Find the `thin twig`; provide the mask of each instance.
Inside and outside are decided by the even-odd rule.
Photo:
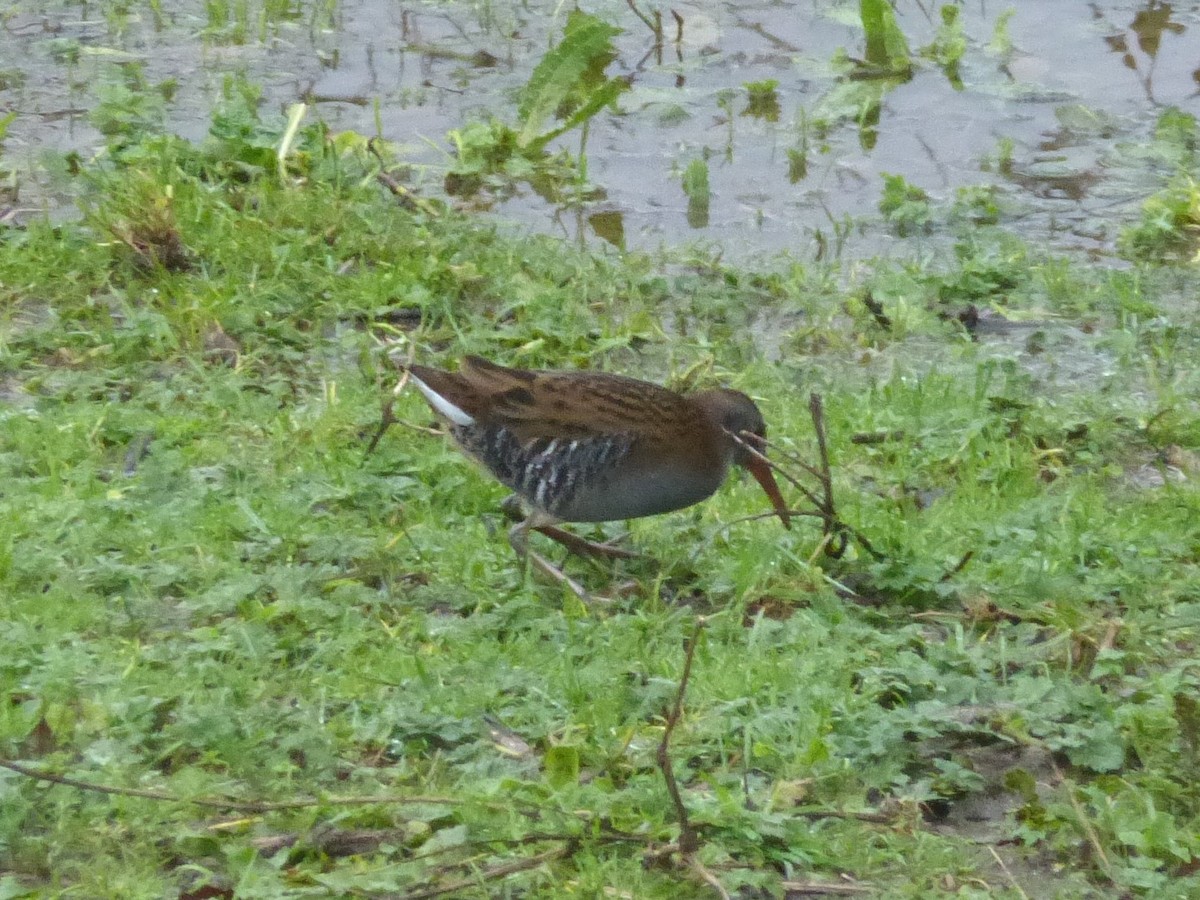
[[[1021,887],[1014,877],[1002,858],[993,847],[989,845],[988,849],[1012,887],[1016,890],[1020,897],[1024,900],[1030,900],[1027,894]]]
[[[803,515],[821,518],[826,527],[826,531],[845,532],[855,539],[864,550],[877,561],[887,559],[885,555],[876,550],[868,538],[854,527],[834,517],[831,522],[829,514],[823,507],[823,502],[794,476],[741,437],[730,432],[736,442],[754,457],[766,464],[786,481],[795,487],[816,507],[816,511],[789,510],[790,515]],[[747,520],[775,517],[777,513],[773,512],[746,517]],[[803,464],[806,469],[816,472],[810,467]],[[771,445],[773,449],[778,449],[777,445]]]
[[[1051,758],[1051,763],[1055,774],[1066,791],[1068,798],[1087,839],[1100,861],[1106,877],[1111,882],[1115,881],[1114,874],[1108,857],[1104,850],[1098,834],[1075,795],[1074,783],[1065,777],[1055,762]]]
[[[708,536],[706,540],[710,540],[740,524],[767,519],[778,519],[777,511],[772,511],[737,517],[726,522],[715,528]],[[788,516],[824,519],[824,514],[814,509],[787,509]],[[691,559],[696,559],[702,546],[693,553]]]
[[[943,583],[947,582],[964,569],[972,559],[974,554],[974,550],[968,550],[960,559],[957,564],[940,577],[939,582]]]
[[[483,870],[474,877],[466,877],[454,882],[437,887],[399,894],[381,895],[394,897],[400,900],[427,900],[469,888],[478,886],[480,882],[495,881],[516,873],[535,868],[547,862],[570,855],[575,849],[574,841],[564,846]]]
[[[717,893],[721,900],[731,900],[731,896],[719,880],[703,863],[694,852],[687,855],[687,861],[689,866],[698,876],[703,881],[713,888]]]
[[[661,21],[661,13],[658,14],[659,23],[652,22],[637,6],[634,0],[626,0],[627,4],[634,13],[646,26],[655,35],[655,46],[661,45],[663,39]]]
[[[387,164],[379,148],[379,141],[375,138],[370,138],[367,144],[367,149],[376,159],[381,167],[376,176],[377,180],[386,187],[389,191],[399,202],[401,207],[411,212],[423,211],[421,203],[409,189],[402,185],[386,171]]]
[[[821,500],[797,478],[770,459],[757,447],[748,441],[741,435],[737,435],[730,432],[735,441],[757,459],[766,463],[786,481],[798,489],[806,499],[819,509],[823,508]],[[820,473],[815,469],[797,458],[788,460],[799,465],[815,477],[820,478]],[[764,439],[758,438],[764,446],[775,450],[779,450],[778,445],[770,444]],[[784,451],[778,451],[783,455],[788,456]],[[824,517],[823,511],[820,515]]]
[[[832,819],[856,821],[880,824],[893,824],[896,820],[896,816],[884,813],[874,812],[856,812],[813,810],[795,811],[796,816],[811,820],[819,820]]]
[[[796,454],[789,451],[781,445],[772,442],[763,438],[759,438],[762,442],[764,446],[772,452],[781,455],[784,459],[801,468],[808,473],[819,479],[822,474],[818,468],[813,466],[805,461]]]
[[[870,885],[826,883],[819,882],[783,881],[781,886],[787,895],[804,895],[808,896],[831,895],[851,895],[869,893],[875,891],[874,887]]]
[[[673,706],[668,716],[656,757],[680,825],[680,833],[677,846],[679,851],[685,855],[693,853],[699,848],[699,838],[689,819],[674,773],[669,751],[670,739],[681,715],[684,698],[690,677],[696,648],[704,624],[702,619],[698,617],[686,649],[684,664]]]
[[[408,427],[419,428],[419,426],[412,426],[402,422],[395,416],[394,411],[395,398],[399,396],[407,384],[411,376],[409,367],[412,363],[415,355],[415,342],[409,345],[408,357],[402,367],[402,376],[392,391],[391,396],[382,402],[381,419],[379,427],[368,444],[363,457],[364,462],[373,452],[386,431],[392,424],[403,424]]]
[[[153,790],[109,786],[57,774],[34,768],[9,760],[0,759],[0,766],[30,778],[87,791],[112,795],[133,797],[219,809],[258,813],[329,806],[428,804],[437,805],[462,805],[472,802],[459,798],[432,796],[416,796],[388,795],[372,797],[356,797],[336,796],[317,798],[302,798],[288,801],[270,802],[242,801],[220,798],[190,798]],[[511,804],[489,803],[481,805],[498,810],[512,809]]]
[[[250,840],[250,844],[260,855],[268,856],[301,843],[331,858],[370,854],[376,852],[383,843],[391,842],[403,845],[405,830],[401,828],[383,829],[318,829],[306,835],[299,833],[278,834],[255,837]]]
[[[867,308],[875,320],[877,324],[885,330],[891,330],[893,323],[884,310],[882,304],[875,300],[872,293],[868,290],[862,298],[863,305]]]
[[[363,455],[363,463],[373,453],[388,428],[399,421],[394,413],[395,396],[390,396],[382,402],[380,425],[372,437]]]
[[[833,497],[832,477],[825,429],[822,398],[814,391],[810,396],[809,408],[815,431],[820,461],[820,477],[824,498],[824,502],[821,509],[828,514],[828,523],[837,523],[837,519]],[[845,550],[845,541],[843,533],[840,551],[832,555],[839,556]]]

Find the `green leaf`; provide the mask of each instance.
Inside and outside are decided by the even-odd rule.
[[[0,879],[0,900],[15,900],[15,898],[29,897],[34,896],[37,892],[31,887],[26,887],[15,877],[10,875],[6,875]]]
[[[422,845],[422,852],[431,853],[435,851],[463,845],[469,839],[469,830],[467,826],[462,824],[438,829],[429,840]]]
[[[708,226],[711,193],[709,181],[709,172],[707,164],[703,159],[693,159],[683,173],[682,186],[688,198],[687,219],[690,227],[701,228]]]
[[[594,79],[615,56],[612,38],[621,31],[591,14],[576,11],[570,15],[562,41],[548,52],[535,69],[523,92],[518,112],[523,125],[517,142],[523,149],[537,140],[545,124],[574,91],[586,89],[589,75]],[[580,103],[589,106],[586,96]],[[603,103],[593,109],[593,113],[601,107]]]
[[[530,151],[539,151],[549,142],[560,135],[584,123],[606,106],[612,104],[621,93],[628,89],[629,85],[624,79],[615,78],[608,81],[598,89],[590,93],[587,100],[561,125],[533,139],[525,148]]]
[[[894,13],[887,0],[861,0],[860,9],[862,22],[866,35],[866,61],[879,68],[896,71],[908,69],[910,54],[906,38],[896,22]]]
[[[577,748],[568,746],[557,746],[549,749],[545,755],[544,765],[547,780],[553,788],[558,789],[573,785],[578,783],[580,764],[579,754]]]
[[[695,203],[708,203],[711,195],[709,180],[709,171],[706,162],[701,159],[694,159],[689,163],[682,176],[682,187],[690,202]]]
[[[15,110],[4,116],[0,116],[0,141],[3,140],[8,128],[15,119],[18,113]]]
[[[1125,757],[1125,746],[1118,731],[1110,722],[1096,722],[1088,730],[1086,736],[1077,746],[1064,748],[1072,765],[1083,766],[1097,772],[1110,772],[1118,770],[1123,764]]]

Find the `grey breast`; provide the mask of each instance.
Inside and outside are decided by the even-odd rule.
[[[721,485],[721,473],[686,471],[664,466],[660,467],[645,467],[617,472],[578,492],[569,510],[557,514],[564,520],[582,522],[628,519],[659,514],[688,507],[707,498]]]

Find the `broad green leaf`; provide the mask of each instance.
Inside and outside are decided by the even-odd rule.
[[[621,93],[628,89],[628,83],[619,77],[608,81],[598,89],[590,93],[586,102],[559,126],[533,139],[527,146],[527,150],[536,151],[542,149],[546,144],[560,135],[584,123],[606,106],[612,104]]]
[[[887,0],[861,0],[860,8],[863,25],[866,35],[866,62],[883,69],[899,70],[908,68],[910,55],[907,40],[897,24],[894,13]]]
[[[618,29],[587,13],[575,12],[570,16],[562,41],[548,52],[535,69],[523,92],[518,112],[523,126],[518,141],[520,148],[528,147],[536,140],[545,124],[574,91],[587,86],[586,76],[596,68],[600,72],[616,54],[611,39],[619,33]],[[591,105],[585,97],[582,106]],[[600,108],[601,104],[592,109],[593,114]]]
[[[16,900],[16,898],[31,897],[37,893],[33,887],[25,887],[15,876],[5,875],[0,880],[0,900]]]

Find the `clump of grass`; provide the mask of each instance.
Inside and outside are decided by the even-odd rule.
[[[1200,247],[1200,186],[1193,174],[1200,144],[1200,129],[1194,116],[1170,107],[1159,118],[1151,151],[1177,171],[1166,186],[1143,203],[1141,220],[1123,229],[1119,243],[1120,250],[1131,259],[1157,261],[1189,261],[1195,258]]]
[[[1200,184],[1191,175],[1180,175],[1167,187],[1145,201],[1140,222],[1124,230],[1121,235],[1120,248],[1125,255],[1134,259],[1193,261],[1200,250]]]
[[[908,182],[901,176],[884,173],[884,191],[879,206],[882,214],[900,236],[908,236],[916,232],[926,232],[931,229],[933,219],[930,207],[930,196],[922,189]]]

